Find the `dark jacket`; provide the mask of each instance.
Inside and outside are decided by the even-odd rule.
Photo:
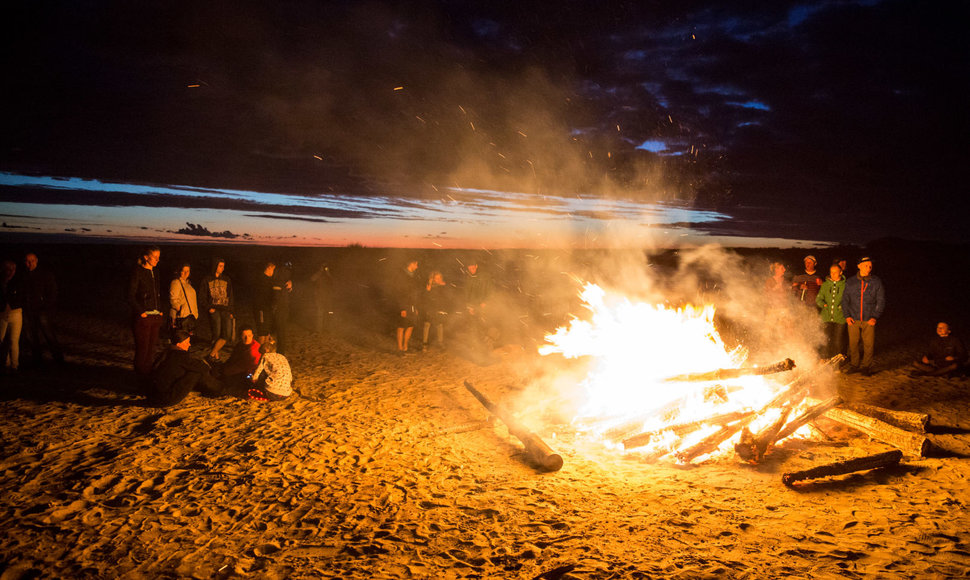
[[[133,315],[139,315],[148,311],[161,311],[161,304],[159,292],[159,282],[154,270],[146,269],[139,264],[133,270],[129,283],[127,299]]]
[[[842,299],[842,309],[845,317],[863,321],[880,318],[885,308],[885,294],[881,279],[873,275],[862,279],[858,274],[847,280]]]
[[[205,384],[210,368],[203,362],[190,356],[188,352],[176,347],[171,347],[152,371],[152,380],[147,393],[151,404],[161,406],[167,406],[176,404],[184,399],[193,389]]]
[[[224,273],[217,277],[213,274],[207,275],[202,281],[200,291],[200,302],[201,308],[207,310],[211,308],[220,311],[234,312],[234,296],[233,285],[230,277]]]
[[[950,364],[954,362],[961,365],[967,360],[967,352],[963,343],[960,339],[951,334],[945,337],[938,336],[934,338],[926,355],[935,365],[941,367]],[[945,357],[953,357],[953,361],[947,361]]]
[[[29,312],[52,312],[56,309],[57,287],[53,274],[39,265],[33,271],[25,270],[19,271],[18,275],[23,274],[23,308]]]
[[[18,271],[10,280],[5,283],[0,282],[0,311],[4,311],[8,306],[12,310],[23,307],[23,279]]]

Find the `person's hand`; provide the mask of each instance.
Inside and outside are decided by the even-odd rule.
[[[288,280],[287,282],[286,280],[285,286],[286,290],[291,291],[292,289],[292,281]]]
[[[210,314],[214,313],[215,311],[215,309],[213,308],[211,308],[208,310]]]
[[[923,356],[921,362],[924,364],[930,364],[930,361],[927,356]]]
[[[402,318],[406,318],[407,316],[407,310],[401,310],[401,316]]]
[[[953,356],[947,356],[946,355],[945,360],[948,361],[953,362],[951,361],[955,360]]]
[[[854,325],[854,319],[850,317],[847,317],[846,320],[847,324],[851,326]]]
[[[868,324],[871,326],[875,326],[877,321],[876,320],[875,318],[871,318],[868,320]]]
[[[146,318],[148,314],[146,313],[148,312],[142,312],[140,316],[143,318]]]

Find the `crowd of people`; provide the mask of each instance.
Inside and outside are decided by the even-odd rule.
[[[177,403],[194,390],[213,396],[241,396],[263,401],[275,401],[291,395],[293,378],[285,353],[288,346],[293,286],[290,263],[265,262],[247,291],[253,310],[241,316],[252,324],[238,324],[237,291],[224,258],[215,258],[198,283],[192,282],[193,266],[183,262],[170,278],[158,271],[162,250],[154,246],[143,249],[128,279],[127,294],[134,348],[133,367],[140,385],[152,403],[163,407]],[[475,258],[462,263],[455,280],[439,268],[422,269],[418,259],[411,259],[391,271],[383,283],[382,296],[398,355],[444,348],[456,339],[488,353],[500,335],[496,323],[503,308],[493,305],[494,283]],[[769,311],[815,312],[826,339],[819,355],[825,358],[847,353],[846,373],[873,374],[876,327],[886,307],[886,291],[868,255],[856,260],[856,274],[848,276],[845,259],[837,259],[823,272],[814,255],[805,256],[802,270],[789,278],[783,263],[774,261],[763,287]],[[53,274],[41,265],[36,253],[28,253],[21,264],[6,259],[0,274],[0,341],[5,370],[17,373],[24,345],[38,367],[48,352],[54,365],[65,359],[54,327],[58,288]],[[967,350],[946,321],[937,323],[935,339],[913,364],[912,374],[948,375],[966,370]],[[314,306],[309,322],[312,330],[320,331],[333,306],[333,280],[328,266],[322,264],[308,279]],[[803,303],[805,309],[790,309],[793,303]],[[169,345],[159,353],[162,341]]]
[[[846,277],[847,260],[838,257],[830,266],[827,275],[817,270],[818,260],[811,254],[803,259],[804,269],[787,281],[785,277],[786,267],[780,262],[773,262],[763,289],[772,308],[783,308],[791,300],[803,303],[817,312],[825,334],[825,342],[820,353],[824,359],[848,353],[848,360],[843,370],[848,374],[859,373],[870,377],[874,372],[874,359],[876,326],[886,307],[886,293],[882,280],[873,273],[873,261],[868,255],[857,259],[855,275]],[[912,375],[924,374],[940,376],[962,372],[968,364],[967,352],[959,338],[952,336],[948,322],[939,322],[937,326],[937,339],[932,342],[928,350],[913,366]]]

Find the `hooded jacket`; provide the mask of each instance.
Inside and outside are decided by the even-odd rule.
[[[840,276],[840,279],[836,281],[828,277],[823,283],[815,300],[816,305],[821,309],[820,314],[823,322],[830,323],[845,324],[846,322],[842,307],[843,296],[846,284],[846,280],[844,276]]]

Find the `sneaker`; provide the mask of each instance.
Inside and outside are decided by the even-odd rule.
[[[862,374],[867,377],[871,377],[877,371],[875,371],[870,367],[866,367],[861,370]]]

